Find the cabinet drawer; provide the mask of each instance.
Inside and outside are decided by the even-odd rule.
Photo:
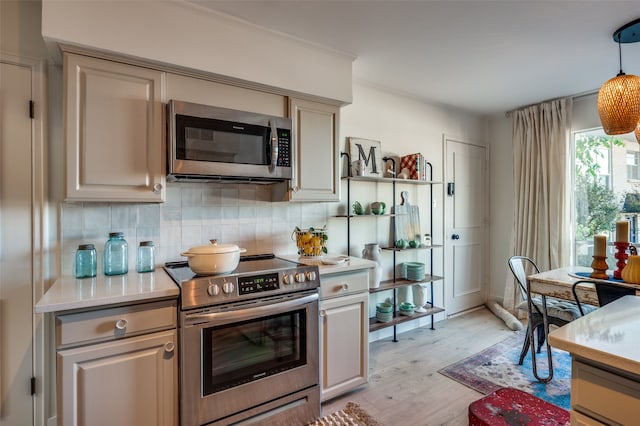
[[[572,366],[571,406],[573,410],[602,421],[606,424],[637,424],[638,408],[640,404],[640,382],[593,366],[574,359]]]
[[[176,328],[177,322],[177,310],[175,301],[163,301],[136,305],[67,314],[56,316],[56,347],[61,348],[78,344],[112,340],[167,329]]]
[[[361,270],[361,271],[324,275],[320,276],[320,298],[323,299],[366,291],[369,289],[369,274],[368,270]]]

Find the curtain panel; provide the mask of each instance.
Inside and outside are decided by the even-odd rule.
[[[569,166],[570,162],[569,154],[572,102],[572,98],[564,98],[528,107],[514,112],[513,117],[514,205],[514,217],[511,250],[512,255],[530,256],[542,271],[568,265],[570,258],[569,202],[567,196],[570,183]],[[520,294],[510,273],[505,287],[504,304],[506,309],[513,311],[520,299]]]

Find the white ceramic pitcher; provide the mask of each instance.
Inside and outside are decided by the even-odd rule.
[[[375,288],[379,287],[382,276],[383,267],[382,266],[381,253],[381,249],[377,243],[367,243],[362,252],[362,257],[365,259],[371,260],[377,263],[377,265],[374,270],[374,274],[370,275],[370,280],[369,284],[370,288]]]

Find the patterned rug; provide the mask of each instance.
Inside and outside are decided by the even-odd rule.
[[[382,426],[382,424],[376,421],[357,404],[352,402],[348,402],[345,408],[341,410],[323,417],[310,424],[309,426]]]
[[[562,408],[570,410],[570,402],[571,360],[569,353],[552,348],[553,370],[553,379],[547,384],[539,382],[533,377],[530,352],[525,358],[522,367],[517,364],[524,337],[524,331],[509,338],[461,361],[455,363],[439,371],[442,374],[486,395],[502,387],[512,387],[525,391]],[[547,365],[546,346],[543,346],[541,353],[537,355],[538,367],[538,375],[545,377],[548,371]]]

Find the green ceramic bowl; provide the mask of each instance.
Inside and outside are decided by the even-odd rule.
[[[378,303],[376,306],[376,311],[380,313],[391,313],[393,309],[393,305],[392,304],[383,302],[384,303]]]

